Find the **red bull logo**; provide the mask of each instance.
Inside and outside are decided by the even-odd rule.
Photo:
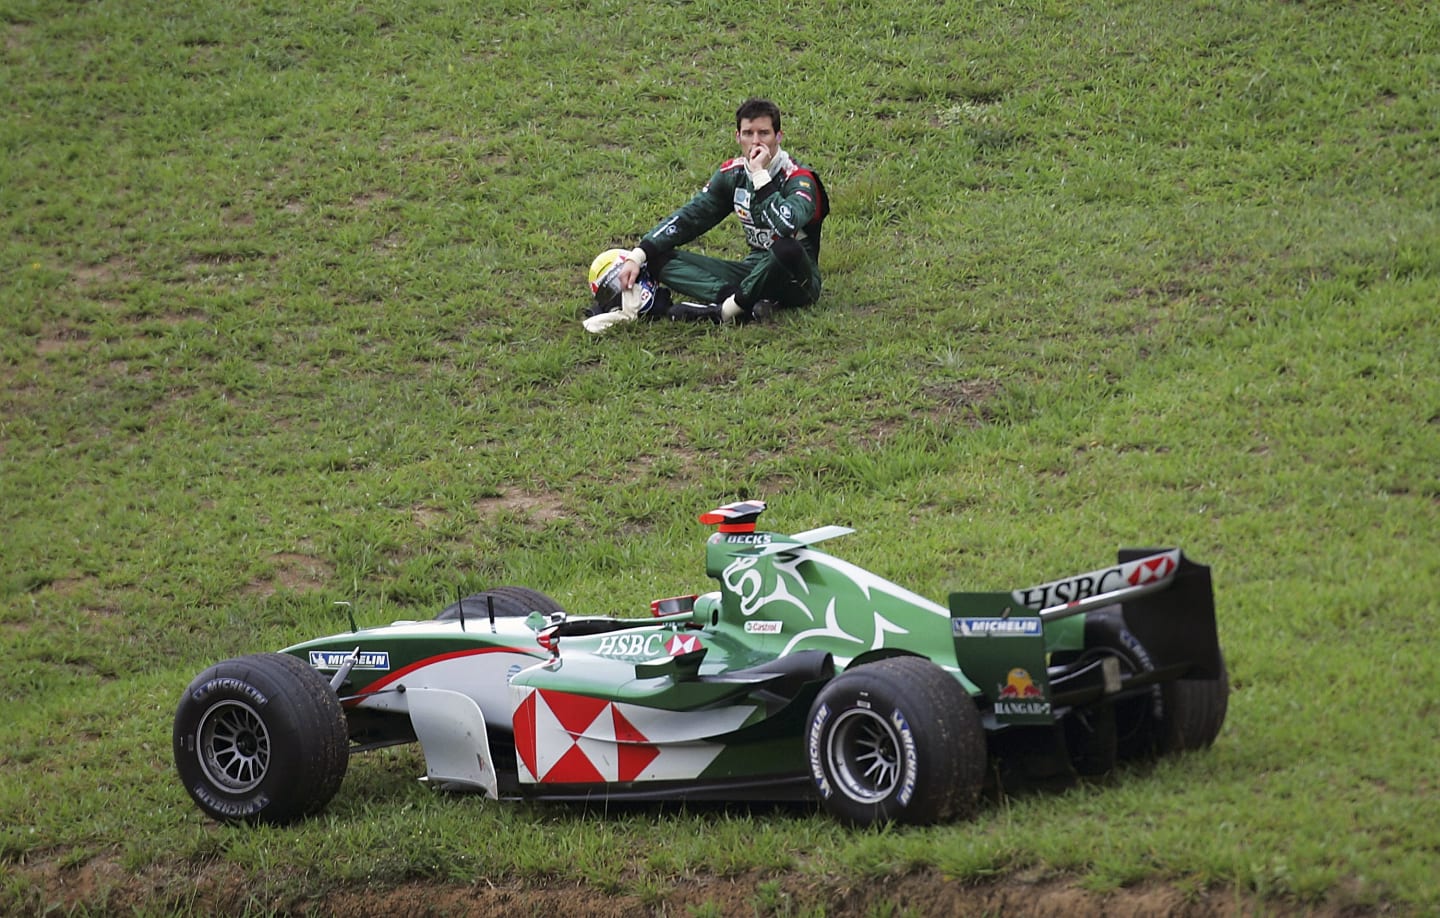
[[[993,710],[998,717],[1019,718],[1048,717],[1051,713],[1051,706],[1042,689],[1036,682],[1028,670],[1021,668],[1013,668],[1007,674],[1005,682],[999,688]]]
[[[1000,687],[998,698],[1008,700],[1019,700],[1043,698],[1043,693],[1026,669],[1019,668],[1011,669],[1007,676],[1006,683]]]

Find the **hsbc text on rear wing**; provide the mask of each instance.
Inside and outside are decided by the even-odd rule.
[[[1112,567],[1013,592],[1014,598],[1021,604],[1037,610],[1042,622],[1050,622],[1119,603],[1134,600],[1170,588],[1183,559],[1179,548],[1150,555]],[[1046,606],[1046,599],[1068,599]]]
[[[1189,667],[1186,678],[1207,679],[1220,677],[1222,665],[1216,629],[1213,591],[1210,569],[1187,558],[1180,549],[1122,549],[1116,566],[1011,592],[1016,603],[1036,610],[1043,624],[1119,604],[1127,627],[1160,663],[1185,661]]]

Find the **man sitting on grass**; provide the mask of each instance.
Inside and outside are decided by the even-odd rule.
[[[807,305],[817,300],[822,287],[818,264],[822,225],[830,206],[819,176],[782,150],[781,112],[773,101],[752,97],[736,111],[736,139],[742,154],[722,164],[707,183],[685,204],[644,235],[633,250],[604,252],[592,266],[590,281],[595,300],[584,323],[587,330],[598,333],[613,324],[642,316],[715,322],[740,322],[765,318],[777,308]],[[732,211],[742,224],[751,253],[739,261],[721,259],[679,249],[716,226]],[[670,290],[694,301],[672,302]]]

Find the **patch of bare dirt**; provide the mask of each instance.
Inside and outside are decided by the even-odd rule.
[[[539,524],[565,518],[566,514],[563,502],[559,497],[551,494],[533,495],[517,492],[508,492],[492,498],[487,498],[476,502],[475,507],[478,514],[482,517],[489,517],[508,511],[528,518],[533,522]]]
[[[296,593],[321,589],[334,578],[333,565],[312,555],[290,552],[283,552],[271,555],[272,574],[269,578],[256,580],[246,587],[245,592],[251,595],[270,596],[283,588]]]
[[[89,333],[79,328],[64,326],[52,326],[38,337],[35,346],[37,355],[43,357],[53,354],[65,352],[82,348],[89,340]]]
[[[257,884],[231,865],[214,865],[187,877],[170,876],[162,865],[133,875],[112,860],[98,860],[79,867],[62,867],[52,863],[18,868],[36,893],[36,907],[62,911],[96,910],[135,913],[182,908],[188,913],[219,915],[262,913],[357,918],[372,916],[423,918],[455,915],[502,918],[582,915],[597,918],[686,915],[754,916],[820,914],[837,918],[878,915],[1030,916],[1034,918],[1222,918],[1257,915],[1335,918],[1405,914],[1404,910],[1261,900],[1229,890],[1193,891],[1154,882],[1111,892],[1091,892],[1064,878],[1028,879],[1022,875],[980,884],[953,881],[928,871],[878,881],[761,876],[684,878],[645,894],[609,894],[583,885],[469,884],[410,883],[383,887],[359,885],[314,892],[305,896],[263,898]]]
[[[939,421],[961,424],[973,428],[981,427],[992,421],[994,416],[989,404],[1000,391],[999,383],[987,380],[968,380],[934,384],[925,390],[937,402],[933,413]]]

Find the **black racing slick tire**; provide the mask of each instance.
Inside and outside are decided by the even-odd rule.
[[[889,658],[848,670],[825,685],[812,705],[807,727],[807,751],[812,777],[825,811],[846,822],[862,826],[878,823],[934,824],[972,816],[986,775],[987,753],[985,733],[976,704],[956,678],[925,658],[905,656]]]
[[[198,675],[182,695],[173,724],[173,745],[176,768],[185,789],[203,812],[219,822],[286,824],[320,812],[339,789],[348,765],[348,726],[340,703],[325,677],[302,660],[283,653],[263,653],[232,659],[216,664]]]
[[[1229,689],[1228,672],[1222,657],[1220,668],[1220,678],[1211,680],[1179,680],[1165,685],[1162,692],[1165,714],[1156,730],[1156,751],[1160,756],[1207,748],[1212,745],[1222,727],[1227,714]]]
[[[1117,702],[1115,708],[1118,760],[1123,761],[1145,760],[1209,747],[1221,731],[1227,712],[1229,689],[1228,675],[1222,657],[1219,678],[1206,680],[1180,680],[1158,683],[1139,695]],[[1119,608],[1107,608],[1087,616],[1085,627],[1086,650],[1081,658],[1108,655],[1119,658],[1122,676],[1151,672],[1155,668],[1146,649],[1127,627]]]
[[[448,606],[437,615],[435,620],[442,621],[460,619],[462,608],[466,620],[487,621],[492,605],[495,617],[525,617],[536,610],[547,616],[565,611],[561,605],[543,592],[524,587],[502,586],[468,596]]]

